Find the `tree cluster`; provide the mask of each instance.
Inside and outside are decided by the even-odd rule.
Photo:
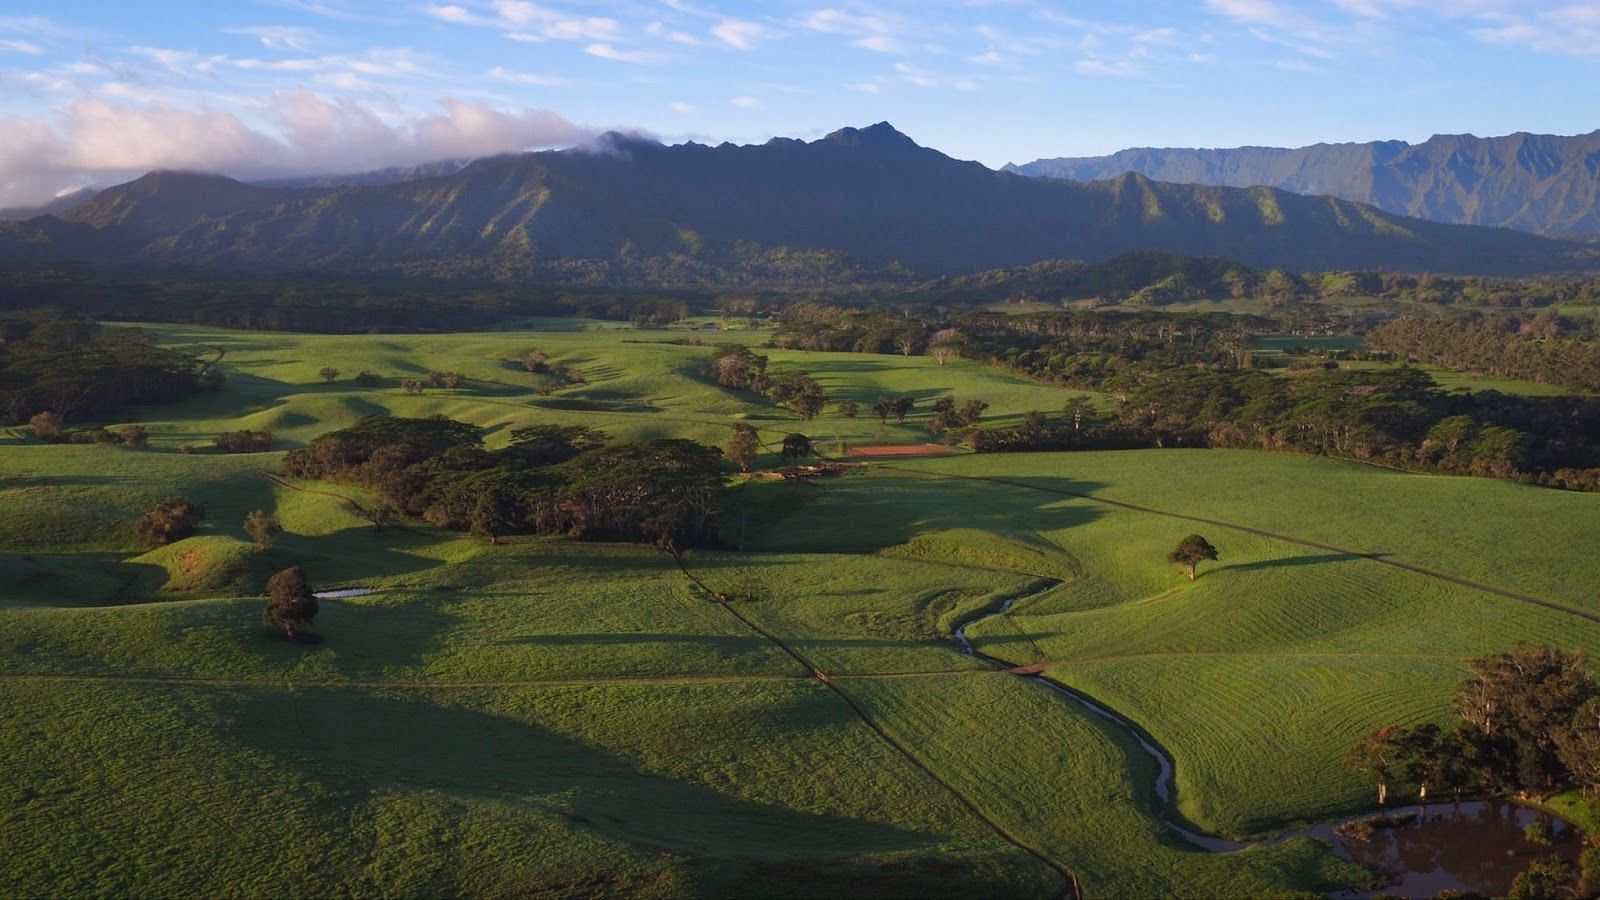
[[[1516,378],[1592,392],[1600,391],[1600,340],[1564,336],[1560,318],[1547,311],[1528,319],[1504,316],[1469,320],[1402,318],[1370,328],[1365,338],[1371,347],[1410,360],[1440,365],[1454,370],[1499,377]]]
[[[205,511],[201,505],[181,496],[172,496],[152,505],[135,525],[135,537],[141,543],[153,546],[164,546],[194,535]]]
[[[534,426],[513,431],[508,447],[486,451],[476,427],[440,417],[425,419],[369,417],[349,428],[324,435],[285,456],[285,472],[294,476],[353,483],[376,490],[387,507],[400,515],[423,518],[441,527],[470,531],[492,540],[509,533],[570,534],[584,539],[652,542],[669,539],[682,546],[712,542],[723,489],[719,451],[687,440],[654,440],[607,444],[597,432],[577,426]]]
[[[265,452],[270,449],[275,439],[273,432],[262,430],[243,429],[236,431],[219,433],[213,440],[214,445],[224,453],[232,454]]]
[[[170,402],[191,394],[199,387],[197,361],[185,355],[153,346],[148,333],[140,329],[105,327],[79,316],[54,310],[35,310],[0,316],[0,420],[7,424],[25,422],[39,412],[51,412],[61,423],[79,414],[104,413],[133,404]]]

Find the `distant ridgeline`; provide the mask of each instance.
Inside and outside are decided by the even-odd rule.
[[[513,287],[491,281],[380,276],[240,275],[185,271],[98,270],[77,266],[0,270],[0,310],[58,306],[101,319],[179,322],[234,328],[343,333],[475,330],[518,316],[578,317],[661,325],[710,311],[732,316],[777,312],[799,303],[822,301],[836,306],[891,309],[958,309],[1008,304],[1095,305],[1114,303],[1158,309],[1185,302],[1250,298],[1266,300],[1282,326],[1319,328],[1316,301],[1366,295],[1393,302],[1519,308],[1600,301],[1600,278],[1582,276],[1501,278],[1353,271],[1299,274],[1283,269],[1258,269],[1227,260],[1138,251],[1098,263],[1050,260],[1022,267],[913,282],[841,281],[825,288],[767,289],[561,287],[535,284]]]
[[[1600,264],[1597,247],[1505,229],[1450,225],[1392,214],[1372,205],[1269,188],[1167,183],[1127,172],[1099,181],[1061,181],[1000,172],[927,149],[884,123],[863,129],[846,128],[812,142],[778,139],[756,146],[665,145],[631,136],[608,135],[602,153],[567,149],[478,159],[460,168],[389,183],[277,186],[245,184],[219,175],[155,171],[56,214],[0,224],[0,263],[22,267],[83,263],[254,273],[383,274],[592,286],[647,285],[796,290],[862,283],[907,284],[1060,258],[1100,262],[1134,250],[1228,258],[1257,268],[1291,270],[1378,269],[1508,275],[1582,270]]]
[[[1300,148],[1245,147],[1226,149],[1136,148],[1101,157],[1043,159],[1006,169],[1026,175],[1092,181],[1133,172],[1158,181],[1241,187],[1263,185],[1304,194],[1332,196],[1377,207],[1390,213],[1449,223],[1510,227],[1541,234],[1600,235],[1600,131],[1574,136],[1519,134],[1488,138],[1465,135],[1437,135],[1417,146],[1398,141],[1314,145]]]

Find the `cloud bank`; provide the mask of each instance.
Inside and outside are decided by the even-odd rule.
[[[50,115],[0,117],[0,207],[28,206],[81,186],[119,183],[158,168],[216,172],[243,179],[309,174],[356,172],[437,160],[586,144],[598,133],[546,109],[503,110],[461,100],[443,99],[435,112],[399,120],[385,119],[352,99],[331,100],[303,89],[275,94],[267,101],[260,124],[252,125],[233,112],[179,107],[165,102],[136,103],[94,98],[78,99]]]

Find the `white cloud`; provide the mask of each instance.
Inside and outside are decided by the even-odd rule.
[[[561,77],[532,73],[516,72],[497,66],[487,73],[488,77],[505,82],[522,85],[544,87],[557,87],[569,84],[569,80]]]
[[[746,95],[733,98],[729,101],[732,106],[744,109],[757,109],[762,107],[761,101],[755,97]]]
[[[884,35],[871,35],[851,41],[852,46],[859,48],[881,53],[897,54],[903,52],[903,46],[897,39]]]
[[[759,23],[745,20],[725,19],[712,28],[711,34],[724,44],[739,50],[749,50],[754,48],[757,42],[768,35],[767,29]]]
[[[676,113],[685,114],[692,113],[697,108],[693,105],[683,101],[672,101],[669,105],[669,109]]]
[[[619,48],[608,42],[597,42],[587,45],[584,49],[585,53],[600,58],[615,61],[637,64],[648,64],[661,61],[662,55],[645,51],[635,51]]]
[[[35,55],[39,55],[44,52],[43,48],[37,44],[26,40],[0,39],[0,50]]]
[[[225,29],[225,33],[256,37],[265,48],[276,50],[291,50],[306,53],[320,38],[316,31],[308,28],[287,26],[253,26],[247,27]]]
[[[301,89],[273,96],[263,111],[265,127],[249,125],[235,113],[210,109],[187,109],[163,102],[126,103],[100,99],[79,99],[53,116],[14,116],[0,120],[0,205],[18,205],[44,200],[66,185],[117,182],[157,168],[213,171],[246,178],[337,171],[355,171],[448,158],[483,156],[526,149],[586,143],[596,134],[546,109],[506,111],[457,100],[441,101],[438,111],[391,122],[352,100],[331,100]]]

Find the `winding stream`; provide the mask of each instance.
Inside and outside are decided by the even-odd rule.
[[[1441,803],[1384,810],[1384,815],[1411,819],[1406,825],[1376,829],[1366,840],[1339,833],[1341,826],[1373,817],[1369,814],[1344,817],[1289,831],[1263,841],[1241,842],[1198,831],[1179,818],[1174,811],[1174,765],[1171,757],[1130,720],[1076,691],[1038,674],[1016,673],[1048,689],[1125,731],[1156,764],[1157,770],[1152,789],[1159,806],[1159,820],[1166,829],[1201,851],[1222,854],[1307,836],[1329,841],[1338,857],[1390,874],[1392,881],[1378,891],[1339,893],[1341,899],[1383,896],[1428,897],[1445,890],[1468,891],[1488,896],[1504,896],[1514,879],[1534,858],[1557,855],[1573,861],[1581,850],[1583,838],[1576,827],[1552,815],[1500,800]],[[972,625],[1008,613],[1019,601],[1038,597],[1063,583],[1054,580],[1032,591],[1003,599],[999,606],[969,618],[953,631],[960,652],[996,667],[1012,671],[1015,665],[975,650],[965,631]],[[1531,841],[1523,829],[1534,823],[1541,824],[1549,836],[1548,841]]]

